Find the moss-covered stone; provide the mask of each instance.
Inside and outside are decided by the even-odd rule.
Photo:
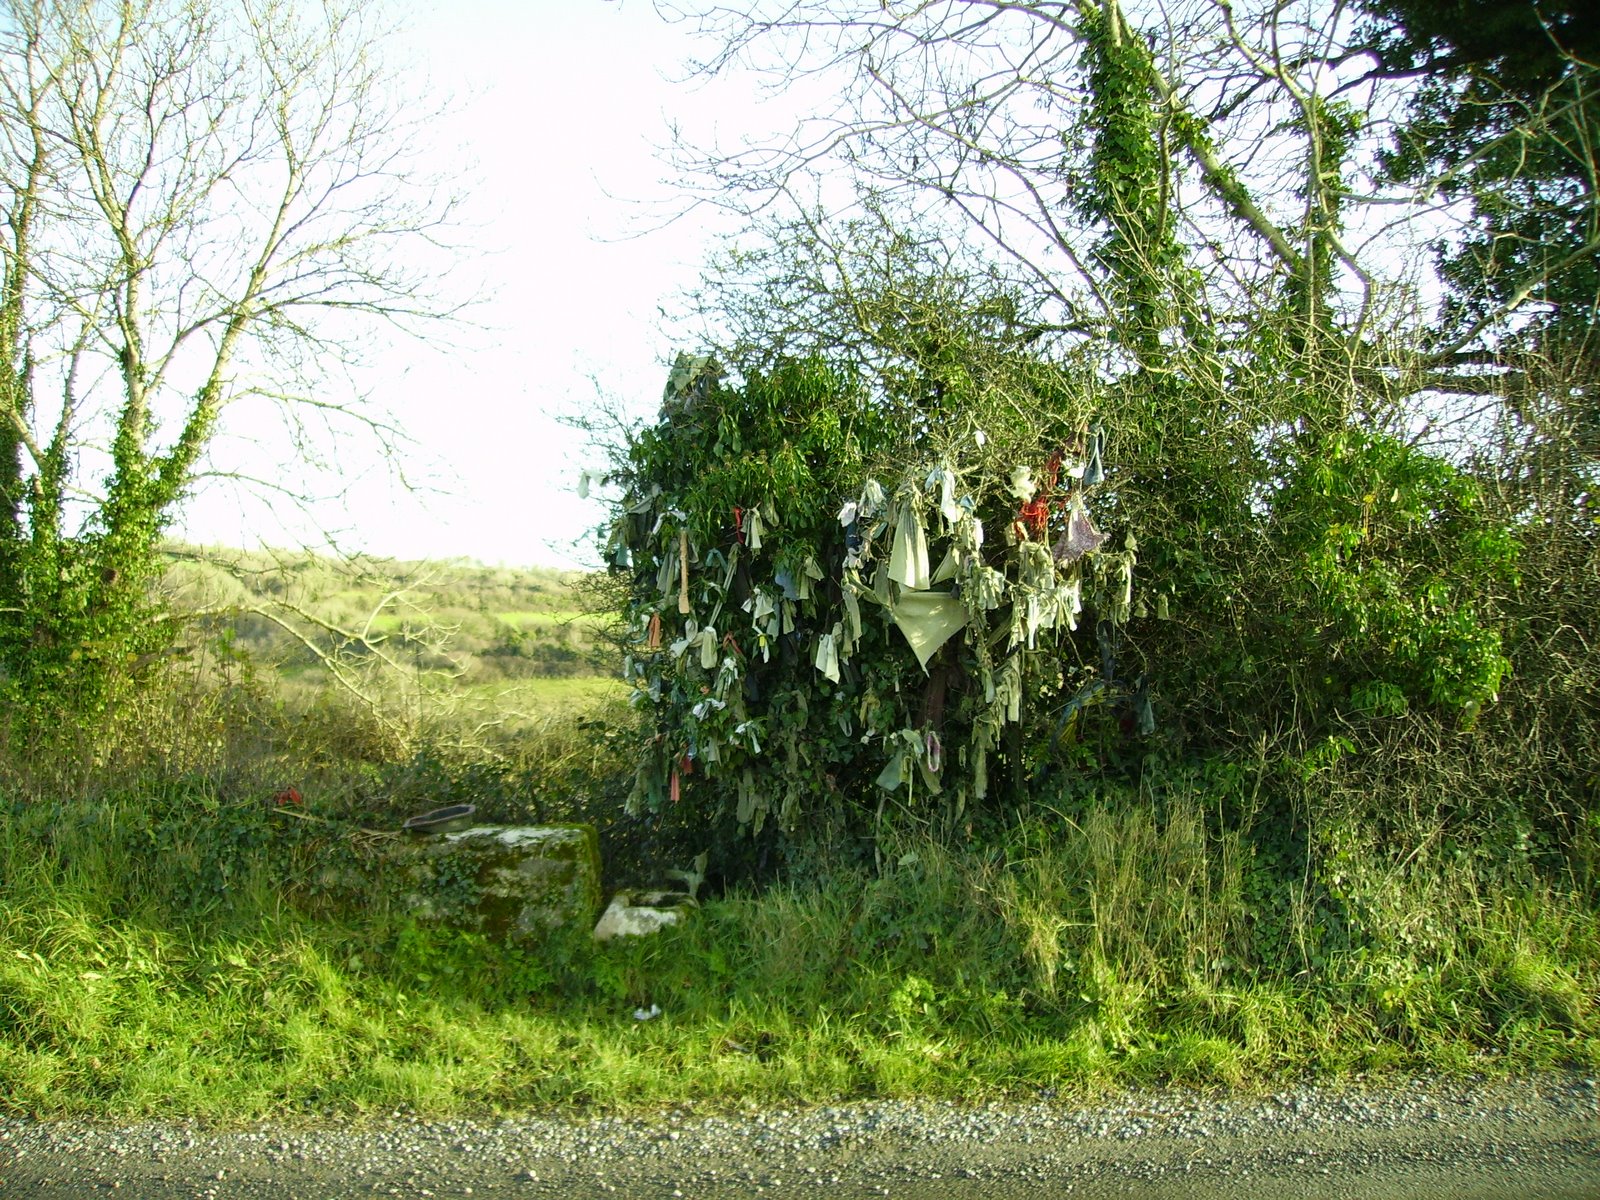
[[[597,834],[593,826],[580,824],[532,827],[485,826],[429,838],[400,848],[403,885],[402,904],[420,917],[506,939],[525,939],[559,926],[588,926],[600,907],[600,865]]]
[[[645,936],[686,921],[697,905],[688,893],[673,891],[649,891],[639,892],[621,891],[616,894],[596,925],[593,934],[596,940],[604,941],[621,936]]]

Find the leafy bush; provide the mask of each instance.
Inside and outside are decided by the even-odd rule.
[[[1051,756],[1072,744],[1094,705],[1119,704],[1128,730],[1148,728],[1145,694],[1118,677],[1113,641],[1132,611],[1136,540],[1127,531],[1108,538],[1095,528],[1086,506],[1103,479],[1100,431],[1090,428],[1063,373],[992,348],[940,359],[944,389],[901,381],[874,393],[854,375],[814,359],[749,370],[738,385],[722,386],[711,363],[683,360],[659,420],[637,438],[619,475],[627,484],[607,552],[630,572],[626,674],[654,725],[638,773],[634,808],[656,812],[682,805],[686,819],[727,835],[775,824],[787,834],[853,837],[901,819],[953,828],[988,799],[1018,796]]]
[[[1271,496],[1271,527],[1295,587],[1278,636],[1286,643],[1317,648],[1326,698],[1370,714],[1395,715],[1416,704],[1452,712],[1475,711],[1495,698],[1509,666],[1496,620],[1497,601],[1516,581],[1517,546],[1511,530],[1483,513],[1478,483],[1446,462],[1380,432],[1351,428],[1295,446],[1282,486]]]

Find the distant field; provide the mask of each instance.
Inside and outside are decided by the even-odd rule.
[[[552,630],[573,626],[591,629],[603,624],[605,619],[602,615],[584,613],[578,610],[564,609],[553,611],[510,611],[479,614],[442,610],[436,618],[440,623],[447,624],[457,621],[481,621],[486,619],[522,630]],[[370,618],[370,626],[373,631],[387,633],[396,631],[407,625],[416,627],[423,623],[424,616],[416,612],[395,612],[387,611]]]
[[[230,648],[301,689],[328,684],[325,658],[332,656],[353,664],[373,650],[405,666],[411,678],[375,686],[409,691],[419,681],[430,691],[455,691],[475,705],[488,693],[510,706],[535,707],[570,703],[606,692],[606,682],[594,678],[615,670],[603,649],[609,614],[586,611],[584,576],[547,569],[486,568],[470,563],[411,563],[380,560],[341,561],[305,555],[251,555],[174,546],[165,589],[175,609],[188,606],[214,614],[210,627],[231,619]],[[542,680],[590,678],[588,689],[540,688]]]
[[[500,684],[487,684],[461,687],[460,694],[463,702],[474,705],[494,705],[531,710],[544,710],[602,703],[627,699],[629,688],[622,679],[605,676],[575,676],[571,677],[541,677]]]
[[[604,616],[569,609],[553,611],[510,611],[491,614],[494,619],[519,628],[539,627],[543,628],[579,624],[591,627],[603,624]]]

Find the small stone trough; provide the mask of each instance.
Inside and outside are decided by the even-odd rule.
[[[403,828],[419,836],[394,847],[401,880],[400,903],[417,917],[511,941],[529,940],[557,928],[587,926],[601,908],[600,863],[597,831],[589,824],[530,826],[471,825],[472,805],[459,805],[411,817]],[[631,890],[618,892],[592,929],[596,940],[651,934],[684,921],[696,905],[691,891]]]
[[[433,920],[508,940],[523,940],[563,926],[586,926],[600,906],[600,864],[597,832],[590,824],[542,826],[480,826],[432,835],[396,847],[403,877],[402,903],[422,920]]]

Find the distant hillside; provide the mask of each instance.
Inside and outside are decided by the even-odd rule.
[[[346,561],[306,552],[239,551],[222,548],[171,545],[159,591],[171,611],[192,616],[207,636],[223,637],[255,663],[291,677],[321,668],[324,654],[381,655],[418,671],[451,675],[467,685],[519,679],[614,674],[616,669],[604,631],[610,616],[596,610],[595,592],[605,584],[594,576],[548,568],[498,569],[467,561],[409,561],[363,558]]]

